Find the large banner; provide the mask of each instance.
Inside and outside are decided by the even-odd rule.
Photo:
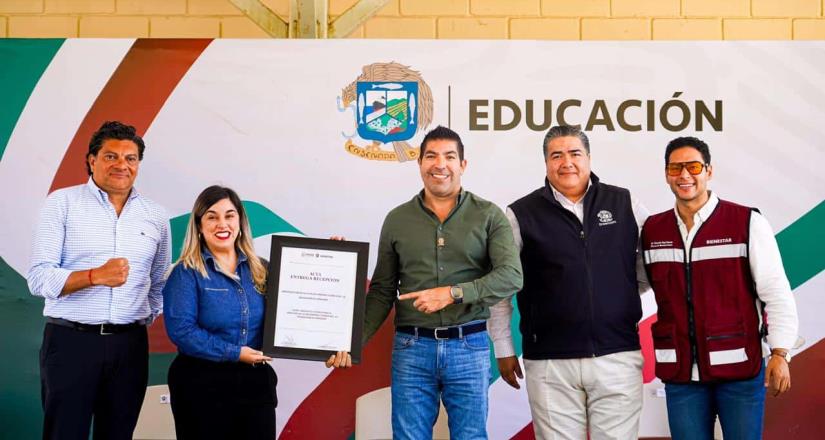
[[[389,210],[413,197],[422,186],[416,160],[423,133],[437,125],[448,125],[463,136],[468,164],[463,187],[503,207],[543,184],[542,135],[557,123],[582,124],[591,139],[593,171],[605,182],[627,187],[654,213],[673,207],[673,197],[664,181],[664,146],[674,136],[695,135],[710,144],[715,172],[710,186],[722,198],[759,208],[774,227],[800,314],[802,342],[791,365],[793,388],[779,399],[768,397],[765,438],[815,438],[822,433],[825,386],[819,377],[825,361],[825,274],[825,203],[825,43],[688,43],[393,41],[119,40],[0,40],[0,187],[3,202],[0,259],[0,427],[13,438],[35,438],[40,432],[38,353],[43,328],[42,299],[31,297],[25,282],[33,231],[40,207],[50,191],[87,181],[84,159],[90,135],[104,120],[117,119],[137,126],[147,145],[137,181],[138,190],[170,211],[176,259],[193,199],[207,185],[220,183],[238,190],[250,213],[258,254],[269,255],[269,233],[326,237],[337,235],[371,243],[370,274],[382,220]],[[392,324],[389,320],[364,350],[363,364],[347,371],[330,371],[319,363],[278,359],[272,363],[279,376],[277,423],[280,438],[348,438],[354,431],[356,398],[389,385]],[[493,371],[488,429],[492,439],[532,437],[526,392],[513,390]],[[650,330],[656,311],[652,293],[646,293],[640,329],[646,361],[642,436],[668,436],[662,384],[654,377]],[[163,384],[174,352],[160,321],[151,328],[151,384]],[[513,327],[519,353],[520,335]]]

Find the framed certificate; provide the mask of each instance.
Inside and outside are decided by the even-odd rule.
[[[267,289],[267,304],[264,326],[264,340],[262,350],[268,356],[294,359],[324,361],[337,351],[350,351],[353,363],[359,363],[361,358],[369,243],[273,235]]]

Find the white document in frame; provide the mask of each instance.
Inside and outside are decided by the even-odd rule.
[[[351,347],[353,311],[355,296],[355,285],[358,253],[352,252],[300,248],[282,247],[274,338],[274,346],[306,349],[340,351],[350,351]]]

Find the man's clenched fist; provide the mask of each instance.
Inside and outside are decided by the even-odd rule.
[[[129,270],[129,264],[127,258],[112,258],[98,268],[92,269],[91,276],[92,283],[95,285],[103,285],[111,287],[117,287],[122,285],[127,281]]]

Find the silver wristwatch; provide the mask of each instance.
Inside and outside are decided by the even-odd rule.
[[[453,300],[454,304],[461,304],[463,301],[463,290],[461,287],[457,286],[451,286],[450,289],[450,294]]]

